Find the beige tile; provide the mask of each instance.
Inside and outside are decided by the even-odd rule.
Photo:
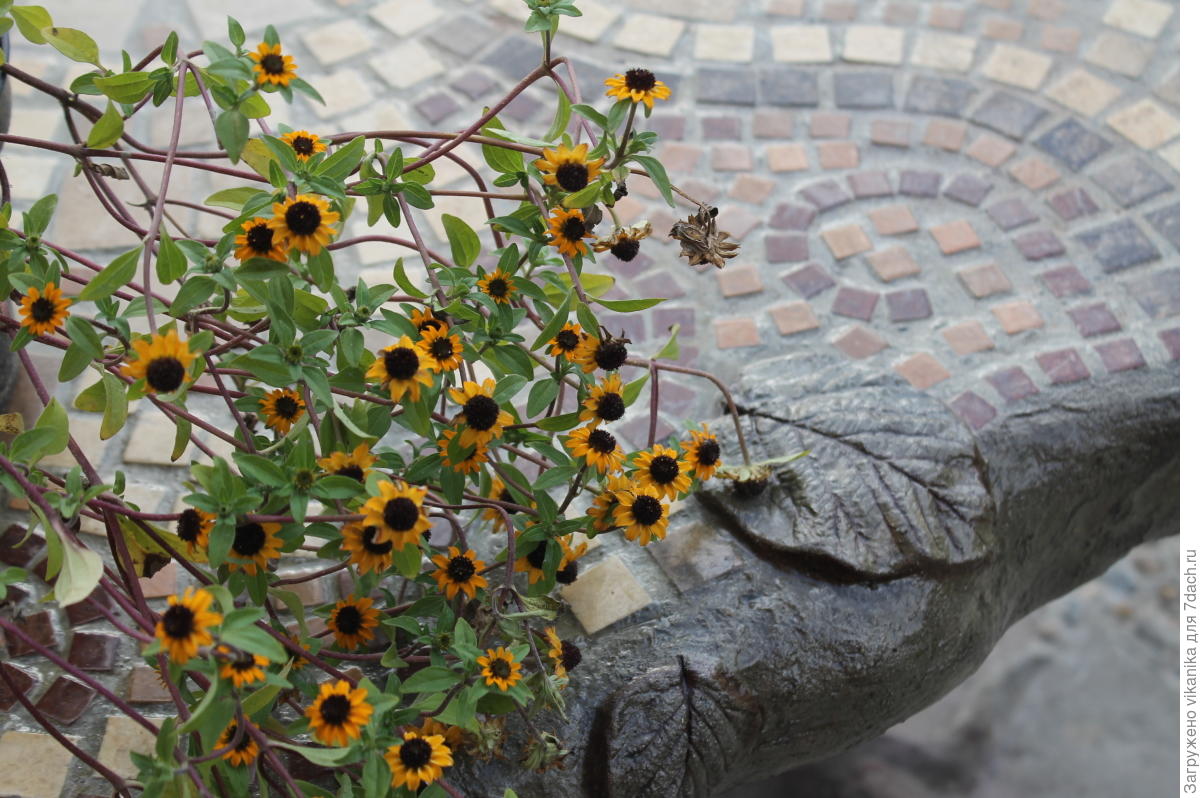
[[[1060,179],[1060,173],[1040,156],[1031,156],[1014,164],[1009,170],[1010,174],[1032,191],[1036,191],[1051,185]]]
[[[370,59],[371,66],[381,79],[394,88],[405,89],[441,74],[444,70],[436,56],[416,39],[410,39],[388,48],[377,54]]]
[[[139,583],[144,596],[148,598],[163,598],[177,593],[177,588],[179,568],[177,562],[173,561],[160,569],[150,578],[140,578]]]
[[[71,753],[52,737],[46,734],[9,731],[0,736],[0,794],[22,798],[59,798],[70,766],[73,760]],[[78,743],[78,737],[68,737],[73,742]],[[136,768],[127,777],[136,776]]]
[[[855,224],[851,224],[840,227],[823,230],[820,235],[837,261],[872,249],[872,243],[861,227]]]
[[[1153,0],[1114,0],[1103,18],[1105,24],[1148,38],[1156,38],[1174,13],[1174,7],[1170,4]]]
[[[644,54],[664,57],[669,56],[685,29],[685,23],[662,16],[636,13],[629,16],[622,28],[618,32],[613,42],[619,48]]]
[[[1179,140],[1165,146],[1158,150],[1159,156],[1172,166],[1176,171],[1180,171],[1180,145]]]
[[[906,205],[899,204],[876,209],[870,212],[869,216],[877,232],[881,235],[898,235],[918,230],[918,224],[910,208]]]
[[[1049,87],[1045,94],[1049,98],[1085,116],[1093,116],[1105,108],[1120,96],[1122,89],[1081,68],[1076,68]]]
[[[189,444],[179,460],[172,462],[170,458],[175,437],[175,424],[156,410],[151,410],[140,415],[130,423],[134,425],[123,454],[124,462],[150,465],[181,466],[187,465],[194,450],[194,445]]]
[[[995,264],[981,264],[963,269],[957,272],[957,276],[974,298],[980,299],[1000,293],[1006,293],[1012,290],[1011,283],[1003,271]]]
[[[949,371],[934,357],[928,353],[919,353],[902,361],[893,368],[903,377],[919,390],[925,390],[947,379],[951,376]]]
[[[763,285],[757,267],[752,264],[746,264],[735,266],[730,266],[718,271],[718,283],[723,296],[727,298],[763,292]]]
[[[786,172],[807,170],[809,166],[808,156],[805,147],[801,144],[790,144],[786,145],[773,145],[766,148],[766,156],[769,169],[773,172]]]
[[[728,193],[731,198],[752,204],[758,204],[764,201],[771,194],[777,182],[772,179],[755,175],[741,174],[734,182]]]
[[[562,596],[587,633],[591,635],[625,618],[650,604],[652,598],[618,555],[611,555],[605,559],[583,571],[575,582],[562,588]]]
[[[982,68],[984,75],[993,80],[1029,90],[1036,90],[1045,79],[1053,63],[1050,57],[1034,51],[1008,44],[997,44]]]
[[[344,68],[327,76],[315,76],[307,80],[321,94],[325,101],[324,105],[312,103],[315,114],[322,119],[328,119],[345,114],[378,100],[377,92],[372,90],[354,68]]]
[[[902,62],[904,50],[904,30],[897,27],[866,25],[853,25],[846,29],[842,55],[844,61],[897,65]]]
[[[889,282],[919,273],[921,269],[905,247],[893,247],[888,249],[875,252],[866,257],[872,269],[881,280]]]
[[[993,349],[995,345],[980,323],[972,320],[954,325],[942,331],[943,336],[956,354],[963,356],[981,351]]]
[[[727,349],[740,348],[761,345],[761,338],[757,326],[753,318],[743,317],[734,317],[714,320],[714,327],[716,342],[719,349]]]
[[[1106,121],[1108,125],[1139,147],[1146,149],[1154,149],[1179,136],[1180,128],[1178,119],[1153,100],[1146,98],[1108,116]]]
[[[856,325],[845,332],[835,337],[833,341],[834,345],[849,357],[856,359],[866,359],[888,347],[887,342],[874,331],[860,325]]]
[[[132,670],[127,695],[130,701],[134,703],[162,703],[171,701],[170,693],[163,683],[157,670],[143,666],[135,666]]]
[[[939,119],[929,121],[923,142],[926,146],[931,146],[953,152],[960,151],[966,139],[967,125],[963,122]]]
[[[859,164],[859,153],[857,145],[853,142],[845,141],[835,141],[831,142],[822,142],[818,144],[818,150],[819,160],[822,168],[828,170],[847,169],[856,168]]]
[[[387,0],[374,6],[369,10],[368,15],[376,22],[398,37],[405,39],[417,31],[438,20],[442,15],[442,11],[434,0]],[[560,30],[565,29],[568,17],[562,17]],[[578,0],[581,5],[589,0]]]
[[[1012,142],[992,134],[983,134],[973,142],[967,150],[967,155],[993,168],[997,167],[1010,158],[1016,152],[1016,146]]]
[[[688,591],[741,566],[742,561],[727,535],[703,523],[694,523],[678,530],[674,530],[662,540],[649,548],[650,553],[663,568],[671,580],[680,591]]]
[[[1057,26],[1044,26],[1040,42],[1043,49],[1050,51],[1068,54],[1075,54],[1083,34],[1078,28]]]
[[[1140,77],[1155,51],[1155,43],[1112,32],[1103,32],[1094,39],[1092,45],[1083,55],[1084,60],[1101,68],[1132,78]]]
[[[338,22],[321,24],[313,27],[309,33],[304,34],[302,38],[306,46],[324,67],[367,52],[372,48],[372,40],[367,30],[354,19],[345,19]]]
[[[124,716],[111,716],[106,719],[104,735],[97,758],[104,765],[123,778],[129,779],[137,777],[138,767],[131,761],[130,753],[136,753],[153,755],[155,744],[155,736],[134,720]]]
[[[1005,332],[1010,335],[1044,326],[1044,322],[1041,316],[1032,304],[1023,300],[1018,300],[993,307],[991,310]]]
[[[768,311],[781,335],[789,335],[817,328],[819,324],[817,317],[810,305],[802,300],[772,308]]]
[[[770,28],[773,60],[783,63],[827,63],[833,61],[833,56],[828,27],[823,25],[775,25]]]
[[[918,36],[910,61],[914,65],[966,73],[970,68],[974,59],[976,41],[973,37],[946,33],[922,32]]]
[[[930,228],[930,232],[938,244],[943,254],[952,255],[964,251],[980,247],[981,243],[977,235],[968,221],[964,220],[958,220]]]
[[[699,60],[748,63],[753,59],[755,35],[754,27],[746,25],[720,25],[698,24],[695,29],[694,57]]]
[[[611,4],[596,0],[576,0],[575,5],[582,13],[580,17],[559,16],[559,32],[589,42],[597,42],[621,15]],[[521,9],[523,16],[526,9]]]
[[[993,16],[986,19],[984,25],[984,35],[989,38],[1007,41],[1019,41],[1025,28],[1020,21],[1004,17]]]

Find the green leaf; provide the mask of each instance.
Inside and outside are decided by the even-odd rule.
[[[263,94],[255,93],[248,96],[237,106],[237,110],[244,114],[247,118],[254,119],[264,118],[272,112],[269,103],[264,99]]]
[[[548,344],[562,329],[566,325],[571,303],[568,298],[564,298],[560,306],[551,319],[545,325],[543,329],[530,348],[535,351]]]
[[[23,215],[23,231],[27,236],[40,235],[46,230],[56,209],[58,200],[57,195],[51,194],[38,200]]]
[[[105,405],[105,387],[102,379],[84,389],[75,399],[73,404],[76,409],[86,412],[103,412]]]
[[[643,155],[633,155],[632,159],[641,165],[659,190],[669,206],[674,207],[675,203],[670,181],[665,169],[659,161],[649,156]]]
[[[552,379],[546,379],[537,382],[531,387],[526,406],[526,414],[530,417],[538,415],[547,408],[557,398],[559,391],[559,383]]]
[[[273,747],[284,748],[298,753],[314,764],[324,767],[333,767],[339,764],[351,751],[350,747],[338,748],[314,748],[272,741]]]
[[[288,658],[285,649],[277,640],[262,629],[255,626],[251,626],[224,631],[220,635],[221,641],[247,652],[263,656],[273,662],[285,662]]]
[[[81,291],[78,297],[78,301],[94,301],[104,299],[110,296],[117,290],[123,287],[134,277],[137,267],[138,259],[142,253],[142,247],[140,246],[118,256],[100,272],[91,277],[88,283]]]
[[[176,432],[172,452],[169,459],[173,462],[177,461],[184,453],[190,443],[190,439],[192,428],[192,423],[186,418],[180,416],[176,418]]]
[[[85,600],[97,586],[103,573],[103,562],[98,554],[69,540],[62,540],[62,563],[54,588],[55,599],[62,606],[69,606]]]
[[[596,180],[581,190],[568,195],[562,199],[562,203],[564,207],[571,208],[584,208],[593,205],[598,201],[606,186],[602,180]]]
[[[179,317],[210,297],[216,285],[214,280],[206,275],[192,275],[182,286],[168,310],[169,314]]]
[[[418,289],[411,281],[408,277],[403,264],[403,258],[398,258],[393,268],[393,279],[396,283],[407,295],[422,299],[426,298],[428,295]]]
[[[236,47],[241,47],[244,43],[246,39],[245,33],[240,23],[230,15],[227,20],[228,35],[232,44]]]
[[[74,61],[102,66],[99,60],[99,48],[96,42],[87,34],[80,30],[69,28],[49,26],[43,27],[40,32],[43,38],[57,50]]]
[[[96,76],[93,80],[94,85],[100,90],[103,95],[119,103],[133,104],[141,100],[152,87],[154,83],[147,72],[128,72],[110,76]]]
[[[338,148],[331,156],[322,161],[315,171],[317,175],[327,177],[337,181],[341,181],[358,169],[363,157],[365,146],[365,137],[359,136]]]
[[[94,356],[88,353],[85,348],[73,342],[64,353],[58,374],[58,381],[62,383],[69,382],[82,373],[94,361]]]
[[[106,110],[93,126],[88,135],[86,146],[93,149],[106,149],[121,138],[124,128],[124,121],[122,116],[116,109],[113,103],[109,102]]]
[[[426,693],[442,691],[461,683],[463,679],[463,674],[444,667],[428,666],[407,679],[400,686],[400,693]]]
[[[66,411],[56,398],[52,398],[43,410],[35,424],[34,430],[47,429],[54,431],[54,436],[49,439],[43,451],[42,456],[56,454],[63,451],[67,448],[69,440],[69,423]]]
[[[677,338],[680,328],[680,324],[674,324],[670,326],[671,336],[669,340],[653,357],[653,359],[679,359],[680,352]]]
[[[102,340],[88,321],[77,316],[69,316],[65,324],[68,335],[73,344],[79,346],[92,357],[100,357],[103,353],[103,347]]]
[[[646,374],[625,385],[622,394],[622,400],[628,408],[635,403],[643,387],[650,376]]]
[[[481,246],[480,240],[477,234],[468,224],[458,217],[448,214],[442,214],[442,222],[451,246],[452,257],[456,265],[464,268],[468,268],[473,265],[480,252]]]
[[[575,475],[579,470],[578,466],[573,465],[569,466],[557,466],[548,469],[541,474],[533,484],[534,490],[547,490],[554,487],[568,483]]]
[[[213,707],[216,699],[222,690],[222,679],[213,679],[208,690],[200,703],[193,708],[191,716],[179,729],[179,734],[186,734],[198,728],[204,717],[205,713]]]
[[[484,144],[482,147],[484,159],[490,167],[498,172],[525,172],[525,162],[520,152],[500,146]],[[494,117],[481,128],[481,135],[487,135],[504,128],[498,117]]]
[[[165,284],[172,282],[183,276],[187,269],[187,260],[182,250],[167,233],[164,224],[160,237],[158,255],[156,263],[156,273],[159,281]]]
[[[46,9],[40,6],[26,5],[28,6],[12,6],[12,15],[21,33],[33,44],[44,44],[48,41],[42,34],[42,29],[53,25],[53,21]]]
[[[537,422],[537,427],[544,430],[553,432],[564,431],[573,429],[579,425],[579,412],[554,416],[541,420]]]
[[[555,117],[550,129],[544,137],[547,141],[557,141],[564,133],[570,120],[571,108],[570,100],[560,87],[558,90],[558,103]]]
[[[105,441],[115,435],[124,425],[128,411],[128,399],[124,384],[118,378],[106,372],[103,376],[103,382],[105,393],[105,407],[101,425],[100,438]]]
[[[249,133],[249,121],[245,115],[238,111],[228,110],[221,113],[216,122],[215,128],[220,144],[227,152],[232,162],[237,163],[247,142]]]
[[[591,106],[584,104],[576,104],[571,106],[572,110],[599,127],[602,131],[607,128],[607,118],[602,114]]]
[[[233,458],[241,473],[246,477],[268,486],[282,486],[288,484],[289,480],[287,475],[279,465],[264,457],[257,455],[238,453],[234,453]]]
[[[178,35],[175,31],[171,31],[166,38],[160,56],[161,60],[167,65],[171,65],[175,62],[178,45]]]
[[[519,375],[510,374],[500,378],[497,382],[493,394],[493,400],[500,405],[506,402],[518,393],[527,383],[526,379]]]
[[[619,300],[608,300],[598,299],[593,297],[592,300],[604,307],[617,312],[626,313],[636,312],[647,309],[666,300],[663,298],[654,298]]]
[[[263,193],[261,190],[253,187],[246,186],[236,188],[224,189],[213,194],[203,201],[205,205],[228,208],[239,212],[250,199]]]
[[[48,447],[52,445],[57,436],[57,431],[47,428],[35,429],[23,431],[12,440],[9,456],[14,461],[31,465],[37,462],[45,453]]]

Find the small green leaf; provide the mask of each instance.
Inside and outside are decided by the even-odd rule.
[[[636,401],[643,387],[648,380],[649,374],[640,377],[625,385],[622,394],[622,399],[627,407],[632,406]]]
[[[442,214],[442,222],[451,246],[452,257],[456,265],[464,268],[468,268],[473,265],[480,252],[481,244],[478,235],[468,224],[458,217],[448,214]]]
[[[534,384],[530,391],[526,406],[526,414],[531,417],[538,415],[549,407],[558,395],[560,386],[554,379],[545,379]]]
[[[592,300],[604,307],[617,312],[626,313],[636,312],[647,309],[666,300],[663,298],[654,298],[619,300],[607,300],[592,298]]]
[[[680,324],[674,324],[670,326],[671,336],[669,340],[653,357],[653,359],[679,359],[680,352],[677,338],[680,328]]]
[[[86,412],[103,412],[105,405],[105,386],[102,379],[84,389],[75,399],[73,404],[76,409]]]
[[[112,295],[115,291],[125,286],[134,276],[136,272],[138,260],[143,251],[140,246],[120,255],[101,271],[93,276],[81,291],[78,297],[78,301],[95,301],[105,299]]]
[[[67,448],[69,440],[69,423],[66,411],[56,398],[52,398],[39,416],[34,429],[49,429],[55,432],[54,438],[49,439],[42,453],[43,456],[60,453]]]
[[[248,118],[253,119],[264,118],[272,112],[270,106],[261,93],[254,93],[245,98],[236,108]]]
[[[573,429],[579,425],[579,412],[550,417],[537,422],[537,426],[544,430],[553,432],[564,431]]]
[[[428,295],[418,289],[411,281],[408,277],[403,264],[403,258],[398,258],[393,268],[393,278],[396,283],[407,295],[421,299],[425,299]]]
[[[105,391],[105,407],[101,425],[100,438],[105,441],[115,435],[124,425],[128,411],[128,399],[124,384],[118,378],[106,372],[103,376],[103,383]]]
[[[160,237],[158,255],[156,263],[156,273],[160,282],[166,284],[174,281],[183,276],[187,269],[187,260],[182,250],[167,233],[164,225]]]
[[[124,129],[124,121],[122,116],[117,110],[113,103],[109,102],[106,110],[93,126],[88,136],[86,143],[87,147],[93,149],[106,149],[122,137]]]
[[[649,156],[641,155],[636,155],[631,158],[641,165],[659,190],[669,206],[674,207],[675,203],[670,181],[665,169],[659,161]]]
[[[602,180],[596,180],[581,190],[565,196],[562,201],[563,206],[569,208],[586,208],[596,203],[599,199],[606,185]]]
[[[240,23],[230,15],[227,20],[228,35],[232,44],[236,47],[240,47],[245,43],[246,35]]]
[[[26,6],[12,6],[12,15],[21,33],[33,44],[44,44],[48,41],[42,34],[42,29],[53,25],[53,21],[46,9],[40,6],[28,5]]]
[[[110,76],[96,76],[93,80],[94,85],[100,90],[103,95],[119,103],[133,104],[141,100],[152,87],[154,83],[146,72],[128,72]]]
[[[180,416],[176,418],[176,432],[172,451],[170,459],[173,462],[177,461],[184,453],[190,443],[190,437],[192,429],[192,423],[186,418]]]
[[[245,205],[250,199],[263,193],[260,189],[245,186],[236,188],[224,189],[213,194],[203,201],[205,205],[228,208],[240,212]]]
[[[43,38],[57,50],[74,61],[102,66],[99,60],[99,48],[96,42],[87,34],[80,30],[70,28],[47,26],[40,31]]]
[[[351,141],[341,146],[329,157],[322,161],[315,171],[317,175],[329,178],[340,182],[359,168],[365,149],[365,137],[359,136]]]
[[[570,100],[560,87],[558,90],[558,103],[555,117],[550,129],[544,137],[547,141],[556,142],[564,133],[570,120],[571,108]]]
[[[54,588],[55,599],[62,606],[69,606],[85,600],[97,586],[103,573],[104,564],[99,555],[85,546],[79,545],[69,540],[62,540],[62,563]]]
[[[454,671],[447,668],[429,665],[407,679],[400,686],[400,693],[427,693],[445,690],[463,681],[463,674]]]
[[[500,378],[496,385],[493,394],[493,400],[500,405],[506,402],[518,393],[527,383],[526,379],[518,375],[510,374]]]
[[[219,142],[226,151],[233,163],[237,163],[247,142],[249,133],[249,121],[245,115],[238,111],[228,110],[221,113],[216,122],[215,127]]]
[[[39,199],[23,215],[23,231],[27,236],[40,235],[46,230],[56,209],[58,200],[57,195],[52,194]]]

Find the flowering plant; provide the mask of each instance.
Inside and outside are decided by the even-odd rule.
[[[43,238],[57,207],[54,195],[36,202],[13,230],[8,177],[0,168],[2,279],[10,299],[0,318],[44,408],[35,425],[0,446],[0,485],[26,501],[50,551],[43,576],[60,606],[86,603],[141,646],[140,655],[161,675],[178,715],[155,723],[50,649],[37,649],[157,736],[154,750],[133,755],[138,778],[131,784],[79,747],[14,688],[32,717],[127,797],[135,784],[147,795],[245,795],[259,779],[284,795],[459,795],[452,770],[463,758],[492,758],[510,736],[530,769],[552,767],[568,754],[566,745],[536,726],[539,713],[562,710],[581,647],[557,633],[555,587],[575,581],[590,538],[616,530],[643,547],[668,535],[670,506],[722,471],[720,443],[705,427],[662,444],[655,432],[660,371],[716,378],[669,362],[679,353],[675,338],[652,357],[631,356],[632,342],[600,326],[592,308],[639,313],[660,299],[604,299],[612,279],[584,269],[601,253],[630,262],[650,226],[622,223],[614,210],[630,174],[647,176],[670,204],[683,196],[651,153],[657,136],[635,128],[671,91],[649,71],[635,67],[606,81],[609,108],[583,104],[566,58],[551,57],[558,16],[579,14],[569,0],[529,1],[529,29],[543,37],[545,59],[469,127],[457,132],[404,131],[328,134],[270,127],[271,98],[319,97],[272,28],[252,47],[237,21],[229,19],[228,40],[183,53],[174,34],[139,61],[110,70],[87,33],[56,25],[41,7],[0,4],[0,24],[91,68],[63,90],[7,64],[5,74],[60,101],[70,121],[70,144],[0,134],[0,142],[66,154],[110,214],[139,239],[134,247],[103,265]],[[67,411],[37,376],[27,347],[33,342],[61,351],[59,382],[96,376],[72,401],[79,411],[99,414],[102,439],[121,431],[134,401],[151,406],[175,424],[172,460],[197,447],[181,513],[145,513],[127,498],[123,473],[105,479],[72,436]],[[450,252],[438,251],[422,235],[421,212],[436,208],[435,169],[448,160],[470,175],[488,215],[486,239],[457,216],[440,215]],[[427,293],[397,258],[391,283],[337,282],[336,254],[372,240],[416,255]],[[554,82],[560,102],[551,128],[538,140],[508,132],[499,116],[520,91],[543,79]],[[721,264],[737,250],[715,226],[716,209],[699,206],[674,232],[690,262]],[[138,582],[173,559],[195,584],[157,608],[147,601]],[[221,150],[201,151],[180,147],[184,103],[193,98],[207,109]],[[626,453],[611,430],[648,387],[650,420],[646,449]],[[202,170],[239,180],[197,206],[172,194],[172,175]],[[161,105],[172,111],[170,144],[155,150],[128,133],[129,119]],[[290,587],[335,574],[347,576],[345,598],[307,609]],[[204,239],[173,222],[172,206],[188,206],[221,220],[221,236]],[[113,193],[112,180],[132,178],[145,194],[149,223],[134,217]],[[411,240],[388,233],[348,238],[345,223],[357,210],[371,226],[406,227]],[[331,564],[296,575],[276,569],[285,556],[304,549]],[[80,539],[82,521],[101,524],[112,554],[109,562]],[[38,463],[68,449],[76,464],[63,475]],[[455,151],[479,147],[491,184]],[[138,174],[146,161],[162,166],[157,191]],[[303,759],[325,770],[313,784],[296,775]],[[0,617],[6,635],[35,644],[18,625]],[[8,583],[34,578],[19,568],[2,575]],[[627,383],[620,369],[645,371]]]

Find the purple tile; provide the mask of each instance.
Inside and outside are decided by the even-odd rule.
[[[1039,392],[1036,386],[1024,370],[1019,367],[1012,367],[995,372],[987,376],[988,380],[998,392],[1009,402],[1014,402]]]
[[[639,447],[644,447],[648,439],[650,418],[647,414],[628,421],[620,425],[617,430],[628,442],[630,446]],[[666,419],[660,417],[655,427],[655,442],[662,442],[671,436],[675,431],[674,426]]]
[[[642,314],[626,313],[617,313],[597,313],[596,316],[599,323],[611,331],[620,331],[622,337],[627,337],[635,341],[644,339],[646,334],[646,325],[645,318]]]
[[[844,204],[850,202],[851,196],[840,184],[832,180],[827,180],[809,186],[801,190],[801,194],[821,210],[825,211]]]
[[[905,170],[901,172],[899,184],[899,193],[904,195],[920,197],[937,197],[941,182],[941,176],[938,172],[926,171]]]
[[[1126,288],[1151,319],[1162,319],[1178,316],[1180,299],[1180,273],[1177,268],[1140,277],[1127,283]]]
[[[1077,218],[1097,212],[1099,208],[1083,188],[1076,188],[1056,194],[1049,199],[1048,203],[1064,221],[1071,221]]]
[[[66,725],[71,724],[84,714],[96,693],[88,686],[69,678],[60,676],[51,685],[36,704],[38,710],[51,719]]]
[[[1145,361],[1136,343],[1131,339],[1122,339],[1096,345],[1096,350],[1108,371],[1113,373],[1145,367]]]
[[[887,173],[882,171],[865,171],[849,175],[848,180],[855,197],[859,199],[892,195],[893,191]]]
[[[1092,290],[1091,284],[1075,266],[1069,265],[1043,272],[1041,277],[1051,292],[1058,298],[1088,293]]]
[[[489,92],[499,84],[483,73],[478,71],[470,71],[460,76],[452,82],[451,86],[473,100],[477,100]]]
[[[14,619],[14,624],[32,640],[48,648],[55,648],[53,625],[51,619],[51,613],[47,611],[41,611],[26,615],[21,618]],[[10,655],[15,656],[23,656],[34,651],[33,647],[14,634],[8,633],[5,637]]]
[[[15,684],[17,691],[23,695],[27,695],[33,686],[37,683],[37,679],[22,669],[5,663],[0,665]],[[6,681],[0,679],[0,710],[9,711],[18,701],[17,695],[10,689]]]
[[[1074,171],[1078,171],[1090,162],[1110,149],[1112,145],[1106,140],[1092,132],[1075,119],[1070,118],[1045,133],[1035,141],[1036,146],[1059,159]]]
[[[890,320],[894,323],[911,321],[928,318],[932,315],[931,305],[926,291],[920,288],[915,288],[891,292],[885,296],[889,312]]]
[[[811,298],[833,286],[835,282],[820,265],[813,263],[784,275],[782,279],[786,284],[806,298]]]
[[[652,315],[653,322],[652,331],[654,335],[670,335],[669,328],[675,324],[679,324],[679,337],[688,338],[695,335],[695,311],[691,308],[656,308]]]
[[[788,203],[783,203],[776,207],[768,223],[769,227],[773,229],[798,230],[806,230],[816,216],[816,210],[811,207]]]
[[[1175,188],[1174,184],[1161,176],[1149,163],[1135,156],[1131,156],[1123,160],[1112,164],[1093,176],[1093,179],[1123,207],[1127,208]]]
[[[714,116],[701,118],[701,126],[704,140],[740,140],[742,135],[740,118],[731,116]]]
[[[1160,338],[1167,349],[1172,359],[1178,361],[1180,357],[1180,333],[1179,328],[1166,330],[1159,333]]]
[[[984,179],[968,174],[960,174],[954,178],[943,192],[945,196],[967,205],[977,207],[992,189],[992,184]]]
[[[520,122],[532,120],[543,110],[543,105],[525,94],[519,94],[504,109],[505,116]]]
[[[973,392],[968,391],[961,394],[949,403],[951,408],[957,416],[969,425],[973,430],[979,430],[991,421],[997,414],[996,409],[984,399]]]
[[[1091,337],[1121,330],[1121,325],[1104,302],[1070,309],[1068,312],[1079,331],[1085,337]]]
[[[1071,383],[1087,379],[1091,376],[1089,371],[1076,350],[1068,348],[1036,355],[1037,362],[1053,384]]]
[[[838,292],[833,302],[832,311],[836,314],[869,322],[879,298],[878,293],[848,286],[844,286]]]
[[[800,262],[805,260],[809,257],[808,236],[796,234],[798,235],[765,235],[766,256],[769,263],[791,262]]]
[[[1144,217],[1150,225],[1172,244],[1178,250],[1180,246],[1180,203],[1177,202],[1144,215]]]
[[[1076,239],[1083,243],[1094,255],[1107,272],[1123,270],[1161,257],[1158,250],[1132,219],[1122,219],[1078,235]]]
[[[696,396],[695,391],[679,383],[665,379],[660,381],[660,404],[669,413],[676,415],[681,415],[689,409]]]
[[[1018,198],[1009,198],[989,206],[986,211],[989,216],[1000,228],[1006,231],[1037,221],[1038,217]]]
[[[75,632],[72,637],[68,661],[84,670],[93,671],[107,671],[112,669],[116,659],[120,643],[120,638],[114,635],[100,634],[85,632]]]
[[[24,567],[41,552],[44,547],[44,539],[36,535],[32,535],[26,540],[26,530],[23,526],[16,524],[11,524],[0,537],[0,561],[12,566]]]
[[[657,113],[645,123],[646,129],[658,133],[661,140],[683,140],[686,128],[686,118],[679,115],[661,115]]]
[[[459,109],[459,105],[448,93],[438,92],[425,97],[414,104],[416,108],[431,124],[436,124]],[[511,103],[505,108],[507,116],[514,117],[513,107],[515,103]]]
[[[1065,248],[1059,239],[1051,232],[1044,230],[1036,230],[1016,236],[1013,241],[1021,254],[1028,260],[1034,261],[1057,256],[1065,253]]]
[[[671,299],[686,296],[686,290],[667,272],[659,272],[638,280],[635,284],[638,296]]]
[[[102,613],[94,606],[93,600],[107,609],[111,609],[112,605],[110,597],[100,588],[96,588],[84,601],[73,604],[66,608],[68,621],[71,626],[79,626],[104,617]]]

